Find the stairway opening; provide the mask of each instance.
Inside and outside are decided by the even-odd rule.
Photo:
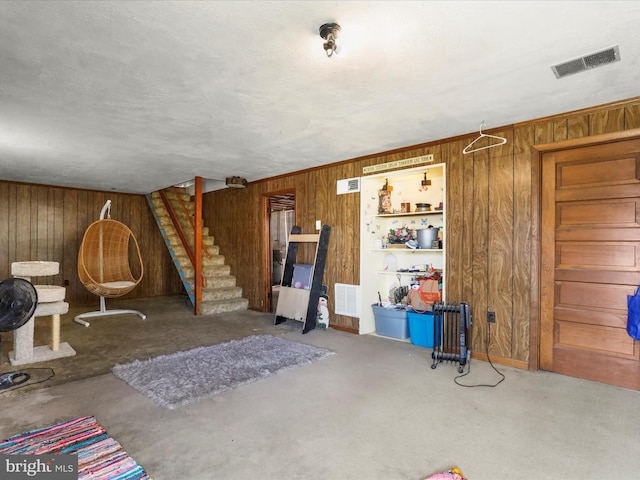
[[[248,309],[248,299],[242,296],[242,288],[236,284],[236,278],[214,238],[208,226],[201,225],[200,244],[197,248],[196,238],[195,201],[185,188],[171,187],[165,190],[150,193],[146,197],[157,224],[192,305],[198,304],[201,315],[211,315]],[[196,261],[201,262],[198,277],[202,282],[199,302],[196,286]],[[201,259],[196,259],[201,251]]]
[[[270,280],[270,287],[267,293],[267,304],[270,312],[274,313],[277,305],[277,300],[283,271],[287,248],[289,235],[291,228],[295,223],[295,191],[287,191],[267,194],[267,215],[269,227],[269,248],[266,254],[269,260],[264,263],[270,266],[269,278]]]

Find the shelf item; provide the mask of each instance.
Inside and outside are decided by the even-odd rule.
[[[410,337],[409,330],[409,326],[407,312],[407,308],[386,308],[373,304],[372,307],[375,318],[375,331],[377,335],[399,339],[407,339]]]
[[[416,249],[407,248],[403,249],[393,249],[393,253],[399,253],[403,254],[412,253],[416,253],[421,254],[433,252],[443,252],[444,250],[440,248],[438,249]],[[367,250],[370,252],[389,252],[389,248],[374,249],[376,248]]]
[[[379,270],[374,273],[378,274],[382,274],[401,275],[405,275],[414,276],[429,273],[426,271],[415,271],[411,272],[407,271],[399,271]]]
[[[388,253],[385,257],[383,263],[383,270],[386,271],[392,272],[397,271],[398,267],[397,261],[396,257],[392,254]]]
[[[376,217],[393,217],[416,216],[423,216],[428,215],[441,214],[445,212],[442,210],[430,210],[432,211],[416,212],[411,212],[405,213],[401,212],[384,214],[377,214]]]

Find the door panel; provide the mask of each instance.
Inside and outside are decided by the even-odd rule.
[[[631,179],[637,179],[637,167],[638,161],[636,155],[632,154],[623,158],[603,158],[594,160],[586,157],[582,160],[575,161],[558,165],[558,182],[557,187],[560,191],[565,188],[569,189],[574,188],[597,187],[613,185],[617,185],[629,183]],[[587,147],[590,148],[599,148],[597,147]]]
[[[568,347],[581,350],[587,350],[598,351],[602,353],[616,356],[634,358],[634,342],[632,338],[619,328],[601,326],[599,325],[587,325],[579,323],[557,321],[556,345],[560,347]]]
[[[638,266],[638,249],[636,245],[631,244],[607,242],[592,242],[588,243],[568,242],[559,242],[556,246],[557,268],[570,268],[574,267],[581,268],[599,268],[616,267],[616,269],[635,270]]]
[[[595,310],[591,311],[587,311],[575,308],[568,307],[556,306],[554,312],[556,321],[567,321],[572,322],[615,327],[620,328],[626,328],[626,315],[621,314],[608,311],[601,311]]]
[[[591,202],[574,202],[570,204],[559,204],[557,214],[558,224],[567,227],[574,225],[586,226],[591,225],[598,226],[605,225],[628,226],[634,227],[638,226],[638,202],[630,200]]]
[[[596,282],[592,283],[574,282],[557,282],[555,307],[572,307],[585,310],[611,310],[609,311],[623,310],[626,314],[626,305],[627,295],[634,294],[635,288],[624,285],[614,285]]]
[[[626,333],[627,295],[632,295],[640,281],[640,140],[636,139],[543,154],[542,161],[541,331],[540,342],[540,368],[579,377],[640,390],[640,344]]]

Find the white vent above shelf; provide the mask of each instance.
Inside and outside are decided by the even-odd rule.
[[[337,195],[351,193],[360,192],[360,177],[356,177],[354,178],[338,180],[337,183]]]

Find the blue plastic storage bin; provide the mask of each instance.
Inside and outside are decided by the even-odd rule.
[[[408,319],[407,314],[407,310],[403,308],[399,309],[395,308],[386,308],[373,304],[372,306],[374,314],[376,330],[376,334],[383,336],[401,339],[407,339],[410,335]]]
[[[409,312],[407,314],[409,322],[410,336],[410,340],[413,345],[429,348],[434,348],[434,317],[432,312],[421,313]]]

